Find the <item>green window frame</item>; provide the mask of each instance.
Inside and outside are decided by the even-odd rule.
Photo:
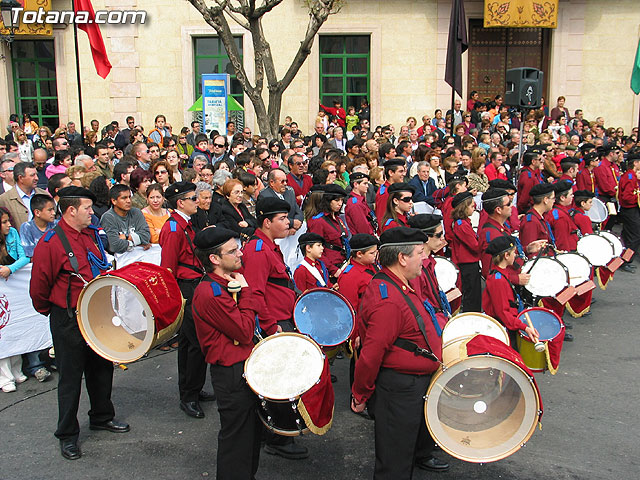
[[[240,105],[244,105],[244,93],[240,83],[237,79],[223,43],[219,37],[215,36],[208,36],[204,37],[194,37],[194,48],[195,96],[194,101],[198,99],[202,93],[202,89],[201,74],[214,73],[228,73],[230,76],[230,85],[231,95]],[[242,36],[234,36],[234,40],[240,54],[240,62],[243,58]]]
[[[24,113],[30,114],[32,119],[40,126],[48,126],[52,132],[59,127],[59,115],[56,76],[54,40],[18,40],[13,43],[11,51],[12,55],[13,81],[16,110],[21,119]]]
[[[345,109],[349,106],[354,106],[358,111],[362,99],[370,100],[370,35],[320,35],[319,39],[320,83],[320,98],[323,105],[331,107],[334,100],[340,101]]]

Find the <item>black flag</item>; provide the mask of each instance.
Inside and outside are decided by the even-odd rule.
[[[462,98],[462,66],[461,55],[468,49],[468,45],[465,12],[463,0],[452,0],[452,6],[449,30],[445,76],[445,80]]]

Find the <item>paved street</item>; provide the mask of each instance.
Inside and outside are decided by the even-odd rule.
[[[488,465],[469,464],[446,456],[452,467],[448,473],[434,474],[418,471],[413,478],[464,479],[637,479],[640,448],[634,434],[640,429],[640,417],[636,412],[640,397],[636,378],[640,361],[637,345],[640,332],[638,318],[638,283],[640,276],[619,272],[605,293],[597,288],[592,316],[573,321],[576,342],[565,344],[559,373],[555,376],[537,374],[545,408],[542,431],[537,430],[527,445],[508,459]],[[0,448],[3,454],[0,470],[0,479],[183,479],[214,478],[217,436],[219,423],[215,403],[203,404],[207,417],[203,420],[189,419],[177,407],[176,352],[165,353],[154,351],[149,357],[129,366],[127,371],[116,370],[113,394],[118,419],[129,422],[133,430],[127,434],[88,431],[87,396],[82,397],[80,413],[82,459],[71,462],[60,457],[58,443],[53,436],[57,415],[56,378],[40,385],[33,378],[18,387],[18,393],[0,393]],[[373,476],[373,424],[350,413],[347,408],[348,388],[348,363],[346,359],[337,361],[334,370],[340,379],[335,385],[336,404],[333,428],[323,437],[307,435],[299,441],[309,447],[311,455],[307,461],[289,461],[262,453],[258,478],[275,480],[304,478],[367,479]]]

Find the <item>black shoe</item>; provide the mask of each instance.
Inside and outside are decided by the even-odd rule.
[[[97,424],[90,424],[90,430],[106,430],[115,433],[124,433],[130,431],[130,427],[128,424],[120,422],[113,420]]]
[[[209,393],[203,390],[199,393],[198,398],[199,396],[199,401],[204,402],[215,401],[216,397],[215,393]]]
[[[574,339],[573,335],[569,333],[565,333],[564,340],[566,342],[572,342]]]
[[[416,462],[416,466],[421,469],[429,471],[442,472],[446,471],[450,468],[449,464],[435,457],[431,457],[428,459],[424,460],[419,460]]]
[[[564,321],[565,328],[568,330],[573,328],[573,325],[571,323]]]
[[[287,459],[291,459],[295,460],[300,459],[306,459],[309,455],[308,450],[306,447],[298,445],[292,442],[285,445],[275,445],[265,444],[264,449],[265,453],[272,455],[277,455]]]
[[[619,269],[621,270],[630,273],[635,274],[636,269],[634,268],[629,264],[625,264]]]
[[[187,415],[191,417],[200,419],[205,417],[205,413],[201,408],[198,402],[188,402],[180,401],[180,409],[184,411]]]
[[[596,299],[592,299],[591,301],[591,305],[595,304],[596,302],[597,304],[597,300]]]
[[[337,377],[335,375],[331,374],[330,375],[331,379],[331,383],[336,383],[337,381]]]
[[[359,416],[367,420],[373,420],[373,418],[366,412],[368,411],[357,412],[353,411],[349,406],[349,411],[350,411],[354,414]]]
[[[76,440],[72,439],[68,439],[64,440],[60,440],[61,453],[64,458],[70,460],[75,460],[81,458],[82,454]]]

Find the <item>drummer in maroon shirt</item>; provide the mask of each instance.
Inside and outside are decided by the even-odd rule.
[[[199,232],[194,238],[195,252],[207,273],[195,289],[192,303],[193,317],[198,339],[207,363],[211,365],[211,379],[216,392],[220,422],[216,465],[218,478],[240,478],[249,480],[254,478],[258,468],[262,430],[262,425],[256,413],[258,398],[248,387],[243,377],[245,360],[249,357],[254,345],[255,316],[258,312],[259,301],[243,276],[235,271],[241,267],[242,254],[236,232],[219,227],[210,227]],[[239,293],[233,294],[228,289],[231,282],[242,288]]]
[[[427,431],[424,419],[424,395],[433,373],[438,369],[442,350],[441,340],[417,293],[409,283],[420,275],[424,256],[424,243],[429,239],[422,231],[405,227],[397,227],[382,233],[379,259],[382,269],[372,280],[365,293],[368,302],[362,304],[361,313],[363,326],[361,354],[356,364],[354,383],[352,389],[353,398],[351,408],[360,413],[368,406],[375,417],[375,464],[374,479],[412,479],[414,466],[433,471],[445,471],[450,465],[431,456],[434,444]]]

